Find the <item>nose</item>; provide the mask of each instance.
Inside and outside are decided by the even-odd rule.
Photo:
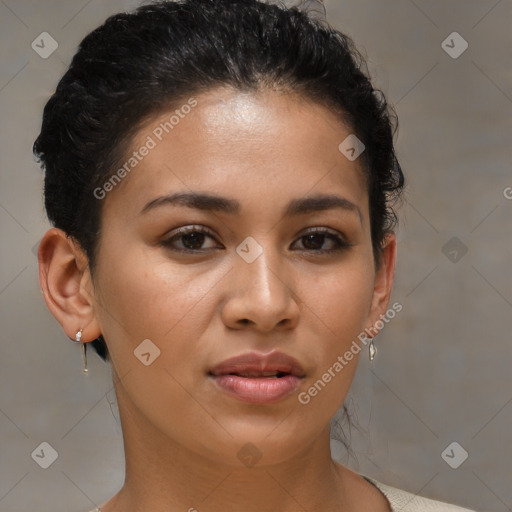
[[[269,332],[275,329],[289,329],[295,327],[298,322],[300,311],[298,304],[298,298],[293,290],[294,285],[290,270],[285,271],[285,264],[276,258],[269,258],[269,250],[264,250],[262,254],[251,263],[246,262],[243,258],[236,256],[235,267],[231,270],[227,284],[228,295],[222,309],[222,319],[226,326],[235,329],[251,328],[260,332]]]

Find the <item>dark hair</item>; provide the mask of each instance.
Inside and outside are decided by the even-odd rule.
[[[45,170],[44,192],[46,209],[50,222],[75,240],[86,253],[92,275],[101,231],[101,202],[92,192],[108,179],[125,159],[134,135],[145,122],[161,112],[172,108],[191,96],[219,86],[230,86],[240,90],[276,89],[300,94],[333,110],[365,145],[361,158],[368,190],[372,242],[375,265],[379,267],[385,233],[393,230],[397,220],[393,205],[400,195],[405,180],[394,151],[393,136],[398,127],[398,120],[381,91],[372,88],[366,63],[349,37],[295,8],[288,9],[254,0],[182,0],[156,2],[139,7],[133,12],[113,15],[83,39],[70,65],[44,109],[41,132],[32,148]],[[91,342],[102,359],[109,360],[103,337]]]

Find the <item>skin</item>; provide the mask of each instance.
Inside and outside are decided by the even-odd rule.
[[[378,489],[331,458],[329,422],[342,405],[356,370],[358,354],[305,406],[298,401],[296,393],[307,390],[348,348],[363,330],[372,326],[387,310],[393,282],[396,257],[395,234],[387,235],[380,267],[374,267],[370,230],[368,197],[359,160],[349,161],[337,148],[351,132],[330,110],[297,96],[275,92],[243,93],[224,88],[197,95],[198,104],[103,201],[102,228],[97,264],[92,278],[84,253],[61,231],[53,227],[45,234],[39,250],[40,282],[47,305],[71,339],[83,327],[82,341],[90,341],[103,334],[108,346],[122,424],[126,459],[126,480],[120,491],[100,508],[103,512],[180,511],[218,512],[227,510],[296,512],[319,510],[353,512],[357,510],[390,511],[389,502]],[[227,358],[251,350],[266,353],[276,348],[298,359],[306,373],[298,391],[274,404],[248,404],[219,391],[207,375],[209,369]],[[206,192],[238,200],[242,209],[237,215],[166,205],[139,213],[155,197],[180,191]],[[289,217],[283,211],[290,200],[318,194],[337,194],[358,206],[361,217],[355,211],[337,208]],[[209,228],[213,236],[176,238],[173,247],[198,249],[195,254],[173,251],[163,243],[175,236],[176,228],[194,225]],[[235,250],[247,236],[252,236],[264,252],[250,265]],[[351,245],[329,255],[320,251],[337,247],[336,240],[321,235],[308,242],[304,231],[321,227],[343,238]],[[147,367],[133,353],[144,339],[149,339],[162,351]],[[246,467],[236,455],[249,442],[262,454],[254,467]],[[154,128],[171,114],[164,112],[141,129],[132,147],[139,148]]]

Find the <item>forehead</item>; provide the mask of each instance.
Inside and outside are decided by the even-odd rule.
[[[366,202],[366,193],[364,176],[359,160],[351,161],[339,150],[340,144],[352,133],[350,128],[342,123],[337,115],[324,106],[309,101],[298,95],[273,91],[243,92],[220,88],[184,100],[172,110],[161,112],[146,123],[135,136],[124,166],[126,170],[122,181],[108,196],[107,201],[138,212],[148,200],[158,195],[180,191],[214,191],[237,198],[243,204],[260,203],[264,197],[266,204],[313,192],[324,193],[337,189],[355,202]]]

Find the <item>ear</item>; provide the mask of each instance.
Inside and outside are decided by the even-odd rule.
[[[81,341],[91,341],[100,336],[101,332],[93,310],[94,295],[87,257],[83,251],[73,239],[60,229],[53,228],[46,232],[40,243],[38,251],[39,276],[40,284],[46,304],[51,312],[58,321],[69,338],[74,339],[78,330],[83,329]]]
[[[389,303],[394,280],[396,259],[396,237],[394,233],[389,233],[384,236],[383,249],[379,267],[376,271],[374,289],[371,308],[366,327],[369,333],[377,333],[378,330],[375,326],[376,322],[386,313]]]

